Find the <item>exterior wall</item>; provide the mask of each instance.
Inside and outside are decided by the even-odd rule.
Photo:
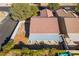
[[[70,33],[68,34],[71,40],[75,41],[79,41],[79,34],[77,33]]]
[[[62,40],[59,34],[30,34],[29,39],[29,41],[52,41],[61,42]]]
[[[11,37],[11,39],[14,39],[20,26],[21,24],[25,22],[26,21],[20,21],[17,25],[17,26],[14,31]]]

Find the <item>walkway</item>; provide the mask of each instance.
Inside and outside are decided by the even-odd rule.
[[[17,44],[21,42],[25,44],[27,44],[27,40],[28,40],[26,36],[24,35],[26,34],[25,31],[25,27],[23,21],[20,25],[20,26],[14,38],[15,43]]]

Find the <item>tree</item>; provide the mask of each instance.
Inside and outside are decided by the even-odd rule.
[[[60,8],[58,7],[60,7],[58,3],[49,3],[48,7],[53,10],[56,10]]]
[[[17,4],[12,4],[11,8],[10,9],[12,18],[15,20],[18,20],[16,19],[21,20],[25,20],[30,17],[32,16],[31,9],[30,5],[29,4],[19,3]]]
[[[31,6],[32,16],[37,16],[38,8],[35,6]]]
[[[30,51],[32,50],[25,48],[23,49],[22,50],[22,55],[25,56],[27,55],[30,56]]]
[[[14,47],[14,40],[10,40],[7,44],[2,47],[3,51],[8,52],[6,51],[12,50],[10,49]]]
[[[11,13],[11,17],[15,20],[25,20],[31,17],[32,16],[36,16],[37,14],[37,9],[39,9],[35,6],[31,6],[30,4],[24,3],[20,3],[16,4],[12,4],[11,8],[10,9]]]
[[[75,11],[79,13],[79,4],[75,7]]]
[[[14,56],[21,56],[21,49],[14,49],[10,50],[10,53]]]

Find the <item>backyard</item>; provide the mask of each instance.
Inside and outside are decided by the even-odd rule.
[[[25,31],[25,29],[24,22],[20,24],[20,27],[19,27],[15,37],[14,36],[14,40],[15,44],[19,44],[17,43],[21,42],[25,44],[27,44],[28,39],[25,34],[26,34]]]

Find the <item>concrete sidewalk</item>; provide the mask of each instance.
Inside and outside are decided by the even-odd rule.
[[[71,53],[79,53],[79,50],[65,50],[68,51]]]
[[[4,11],[0,11],[0,12],[4,14],[0,17],[0,25],[4,19],[8,16],[8,12]]]

